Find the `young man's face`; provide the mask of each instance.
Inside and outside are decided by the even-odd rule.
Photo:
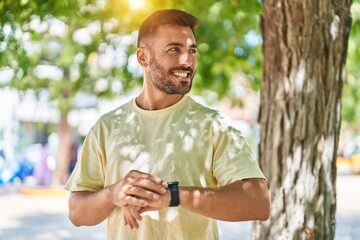
[[[156,88],[168,94],[185,94],[189,92],[191,88],[196,69],[196,51],[197,53],[195,37],[191,29],[192,28],[168,24],[158,27],[153,35],[149,40],[147,46],[149,49],[150,56],[147,69],[148,70],[151,81]]]

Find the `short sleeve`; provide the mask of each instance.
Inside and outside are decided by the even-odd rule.
[[[84,141],[81,155],[68,181],[65,186],[65,189],[71,191],[98,191],[104,187],[105,177],[104,173],[105,165],[104,166],[105,160],[102,148],[100,144],[99,145],[99,140],[96,136],[93,129],[91,129]]]
[[[258,164],[250,147],[243,136],[240,131],[231,126],[227,126],[222,128],[218,131],[218,136],[217,140],[214,145],[213,166],[213,174],[217,181],[219,186],[227,185],[236,181],[251,178],[265,178]]]

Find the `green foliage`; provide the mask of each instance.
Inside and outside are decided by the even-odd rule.
[[[358,126],[360,117],[360,109],[358,106],[360,103],[360,48],[357,46],[360,42],[360,0],[354,0],[351,8],[352,18],[352,26],[349,39],[348,46],[347,58],[346,67],[347,75],[346,80],[344,84],[343,90],[342,105],[342,117],[343,121],[342,128],[349,128],[360,129]]]
[[[162,1],[158,0],[144,1],[145,5],[136,9],[132,9],[129,1],[119,1],[115,0],[103,1],[76,1],[64,0],[58,1],[28,0],[21,0],[20,4],[10,0],[0,2],[0,11],[5,13],[0,16],[0,61],[2,69],[9,68],[13,70],[14,76],[11,82],[6,84],[21,90],[32,89],[49,89],[52,98],[58,100],[58,107],[65,111],[71,108],[71,99],[79,92],[86,92],[102,97],[113,97],[140,85],[142,81],[141,76],[131,62],[135,52],[135,32],[143,19],[157,9],[170,8],[178,8],[190,12],[199,18],[201,25],[196,31],[199,48],[198,69],[194,85],[194,92],[199,93],[205,89],[217,92],[221,96],[226,95],[232,84],[231,80],[234,74],[239,72],[246,76],[255,88],[259,87],[261,72],[261,55],[260,42],[252,42],[250,37],[261,39],[258,30],[258,15],[261,11],[261,5],[255,1],[234,0],[218,1],[205,0],[201,1]],[[39,65],[54,66],[62,73],[59,80],[55,80],[48,76],[39,74]],[[83,43],[75,38],[80,35],[86,35]],[[110,52],[115,53],[108,57],[104,61],[104,56]]]
[[[102,53],[99,49],[101,45],[110,45],[106,39],[108,32],[102,30],[101,22],[96,19],[96,14],[100,13],[101,8],[90,4],[86,5],[80,1],[56,1],[51,2],[35,1],[25,1],[20,10],[15,3],[7,2],[3,3],[1,7],[6,13],[1,20],[0,31],[0,51],[7,54],[1,54],[0,61],[3,68],[11,68],[15,73],[10,83],[5,83],[20,90],[35,89],[48,89],[53,100],[57,100],[57,107],[65,113],[72,108],[72,99],[79,91],[86,92],[107,98],[112,96],[111,86],[97,91],[94,87],[99,78],[106,76],[105,80],[109,81],[108,69],[101,69],[97,60]],[[55,79],[48,74],[44,74],[45,69],[40,66],[50,66],[57,69],[58,75]],[[80,42],[83,35],[87,38],[86,42]],[[76,34],[80,39],[76,40]]]
[[[199,56],[198,73],[194,81],[195,91],[198,93],[204,89],[215,91],[221,96],[226,95],[231,85],[231,81],[234,74],[240,72],[244,75],[249,75],[248,79],[254,88],[258,89],[259,87],[261,72],[261,55],[260,42],[250,42],[246,37],[248,33],[256,35],[261,39],[258,30],[259,23],[258,19],[258,15],[261,11],[261,5],[255,1],[229,1],[189,1],[179,6],[175,6],[195,14],[200,19],[200,25],[196,32],[199,49]]]
[[[3,14],[0,14],[0,23],[13,23],[15,22],[19,24],[27,23],[32,16],[38,16],[42,19],[47,16],[50,15],[54,17],[69,16],[75,16],[79,14],[80,8],[87,2],[84,0],[79,0],[75,1],[69,0],[58,0],[60,1],[52,0],[47,1],[45,0],[22,0],[18,1],[8,0],[2,0],[0,3],[0,12]]]
[[[196,34],[199,47],[198,68],[194,83],[194,91],[199,94],[205,89],[215,91],[221,96],[226,95],[231,85],[231,80],[234,74],[240,72],[246,75],[255,89],[259,89],[261,72],[261,42],[254,43],[247,41],[245,37],[248,32],[255,34],[260,38],[258,29],[259,23],[258,15],[262,9],[260,4],[255,1],[238,1],[234,0],[220,1],[209,0],[197,1],[163,1],[155,0],[146,2],[147,6],[134,12],[131,11],[126,1],[119,1],[111,0],[104,13],[107,17],[101,16],[105,19],[111,17],[116,18],[121,24],[120,31],[127,32],[137,29],[143,19],[157,9],[176,8],[184,10],[191,13],[199,18],[200,26],[196,30]]]
[[[259,15],[262,11],[260,1],[230,0],[217,1],[211,0],[166,1],[154,0],[144,1],[144,5],[134,10],[130,3],[136,1],[100,0],[82,0],[78,1],[64,0],[55,1],[33,0],[23,0],[19,1],[3,0],[0,4],[0,62],[0,70],[12,69],[14,78],[9,82],[0,81],[0,87],[9,85],[21,90],[34,89],[47,89],[62,111],[68,111],[72,106],[72,98],[79,92],[86,92],[100,97],[111,98],[141,85],[142,78],[133,63],[135,50],[136,33],[141,21],[156,9],[177,8],[190,12],[199,18],[200,24],[196,31],[199,52],[198,59],[198,70],[195,78],[193,91],[198,94],[214,91],[220,96],[229,95],[229,90],[234,84],[232,80],[235,74],[245,77],[254,89],[259,89],[261,77],[261,39],[259,31]],[[349,42],[347,62],[347,76],[343,91],[343,127],[347,127],[360,118],[360,108],[356,107],[360,100],[360,50],[357,46],[360,41],[360,0],[354,0],[351,10],[353,19]],[[55,66],[63,75],[57,80],[45,75],[39,77],[39,65]],[[88,36],[87,43],[75,39],[79,35]]]

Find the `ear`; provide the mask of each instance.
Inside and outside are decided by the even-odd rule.
[[[147,57],[146,52],[144,47],[138,47],[136,52],[137,58],[137,59],[139,63],[142,67],[146,67],[148,66],[147,61]]]

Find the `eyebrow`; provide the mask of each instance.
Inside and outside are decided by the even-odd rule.
[[[166,47],[173,46],[177,46],[184,47],[184,44],[177,42],[172,42],[168,44],[167,43]],[[196,44],[192,44],[191,46],[190,44],[190,48],[197,48],[197,45]]]

